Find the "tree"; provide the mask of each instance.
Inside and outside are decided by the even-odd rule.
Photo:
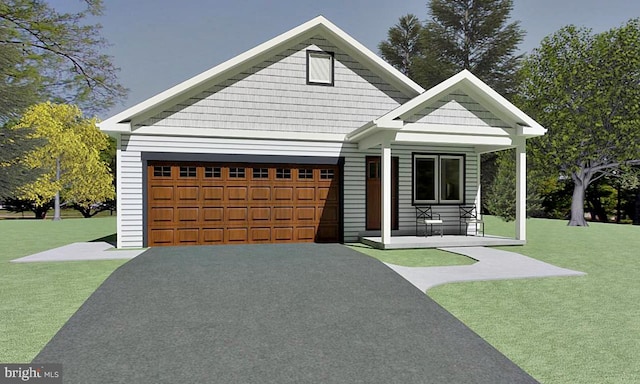
[[[25,98],[29,101],[47,99],[82,105],[86,110],[94,112],[105,110],[126,95],[126,90],[117,81],[116,75],[118,70],[113,64],[110,57],[100,52],[108,45],[105,39],[100,36],[101,26],[97,24],[91,25],[84,24],[88,16],[98,16],[102,10],[101,0],[85,0],[86,10],[74,13],[59,13],[42,0],[1,0],[0,5],[0,60],[9,65],[0,70],[0,76],[3,80],[13,73],[19,73],[18,81],[12,83],[0,82],[0,119],[8,113],[1,101],[8,100],[6,96],[20,95],[19,101]]]
[[[19,162],[19,158],[22,154],[31,150],[44,143],[44,141],[29,137],[33,133],[30,129],[16,130],[8,128],[8,124],[0,128],[0,203],[12,196],[19,187],[35,180],[40,174],[39,170],[30,168]]]
[[[402,73],[413,79],[415,75],[414,70],[414,60],[421,55],[419,41],[422,29],[422,25],[419,19],[413,14],[408,14],[399,18],[399,22],[388,30],[388,39],[379,43],[378,47],[383,58]]]
[[[34,206],[43,206],[55,199],[55,219],[59,219],[60,201],[87,209],[107,201],[115,197],[111,174],[107,163],[101,160],[99,153],[109,147],[109,139],[96,128],[96,118],[88,119],[83,117],[79,107],[48,102],[30,107],[12,129],[35,129],[33,137],[46,139],[48,143],[26,154],[22,160],[25,165],[31,168],[42,169],[43,173],[37,180],[20,188],[16,197],[33,202]]]
[[[499,93],[508,98],[514,91],[516,84],[516,74],[522,57],[514,54],[524,35],[517,21],[507,24],[513,5],[512,0],[431,0],[428,6],[431,19],[424,26],[421,37],[421,49],[422,57],[418,57],[415,80],[428,89],[464,69],[469,70]]]
[[[621,168],[636,163],[640,152],[640,19],[634,19],[620,27],[595,35],[588,29],[568,26],[545,38],[539,47],[525,60],[522,70],[522,81],[517,104],[549,130],[545,136],[530,140],[531,154],[551,173],[570,178],[574,184],[569,225],[576,226],[587,226],[584,216],[585,192],[589,185]]]

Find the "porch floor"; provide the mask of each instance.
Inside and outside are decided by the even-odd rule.
[[[487,236],[472,236],[450,235],[437,236],[392,236],[390,244],[382,244],[381,237],[369,236],[364,236],[360,237],[360,242],[371,247],[379,249],[405,249],[428,248],[457,247],[499,246],[524,245],[527,241],[503,237],[487,235]]]

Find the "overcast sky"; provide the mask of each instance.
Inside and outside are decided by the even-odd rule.
[[[427,18],[427,0],[288,0],[284,1],[232,0],[105,0],[105,14],[96,20],[103,25],[103,35],[112,45],[108,52],[121,70],[119,77],[122,84],[131,90],[127,99],[100,118],[106,118],[169,88],[319,15],[323,15],[354,38],[376,53],[378,43],[386,38],[387,29],[394,25],[400,16],[413,12],[422,20]],[[521,52],[529,52],[537,46],[544,37],[569,24],[588,27],[598,32],[619,26],[631,18],[640,17],[640,0],[514,0],[512,19],[519,21],[526,32],[525,40],[520,47]],[[68,11],[70,4],[79,7],[83,3],[79,0],[49,0],[54,8]]]

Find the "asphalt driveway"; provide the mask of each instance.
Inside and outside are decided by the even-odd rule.
[[[153,248],[122,266],[111,275],[71,318],[33,361],[41,363],[62,363],[64,384],[83,383],[535,383],[533,379],[424,294],[379,261],[337,244],[283,244],[279,245]]]

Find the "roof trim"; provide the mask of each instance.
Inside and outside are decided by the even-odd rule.
[[[425,91],[422,87],[410,79],[321,15],[313,19],[212,68],[123,111],[107,119],[98,125],[101,130],[123,132],[122,125],[126,124],[130,126],[143,119],[158,112],[166,106],[179,101],[212,86],[218,81],[222,81],[245,68],[256,64],[268,55],[296,44],[318,34],[326,38],[338,47],[356,59],[365,62],[375,73],[391,83],[408,96],[413,97]]]

